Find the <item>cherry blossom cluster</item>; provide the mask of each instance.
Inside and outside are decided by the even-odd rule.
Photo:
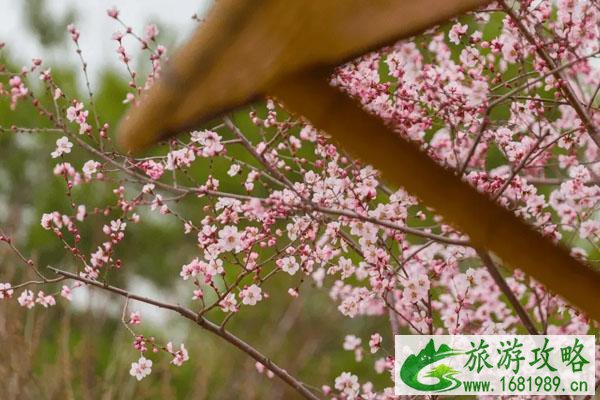
[[[106,273],[127,271],[118,249],[132,224],[144,224],[152,213],[179,222],[182,236],[198,249],[173,278],[182,280],[189,292],[182,300],[200,321],[210,317],[225,333],[228,321],[251,307],[264,307],[286,296],[293,298],[319,290],[326,291],[340,318],[374,317],[386,322],[390,329],[361,338],[350,332],[339,341],[344,350],[353,352],[356,363],[370,363],[377,374],[390,374],[389,387],[378,387],[354,373],[352,364],[332,382],[323,384],[321,396],[338,399],[392,399],[393,395],[393,334],[494,334],[507,333],[588,334],[599,325],[519,270],[503,269],[502,262],[471,247],[468,237],[445,223],[441,217],[401,188],[387,187],[375,169],[352,158],[307,122],[290,118],[275,98],[255,106],[248,115],[225,116],[215,124],[168,139],[159,156],[133,157],[119,152],[111,140],[111,128],[96,111],[91,90],[88,99],[73,99],[53,81],[51,71],[39,60],[7,77],[9,90],[0,90],[13,107],[29,101],[53,127],[37,129],[57,134],[56,146],[47,155],[55,161],[54,175],[65,182],[65,207],[41,215],[41,225],[72,257],[70,270],[50,279],[21,253],[7,235],[0,236],[38,279],[27,282],[0,283],[0,299],[16,298],[24,308],[55,306],[57,293],[67,300],[91,282],[102,282]],[[330,81],[391,125],[402,137],[415,142],[433,159],[514,212],[552,240],[571,247],[573,255],[595,265],[593,256],[600,247],[600,222],[595,218],[600,204],[600,108],[600,5],[596,0],[522,1],[515,4],[495,3],[441,27],[371,53],[338,68]],[[123,103],[132,102],[160,76],[166,49],[157,43],[158,29],[150,24],[140,36],[121,20],[119,11],[113,7],[106,13],[123,28],[112,36],[132,90]],[[178,348],[132,331],[142,321],[136,312],[124,324],[132,334],[139,359],[132,363],[130,373],[139,380],[151,374],[153,353],[168,352],[177,367],[190,358],[183,344]],[[111,185],[114,196],[111,204],[79,204],[77,186]],[[129,35],[137,42],[150,65],[150,73],[142,79],[134,70],[123,39]],[[82,227],[94,224],[103,234],[92,250],[80,247]],[[177,203],[184,198],[195,199],[203,211],[200,219],[185,215]],[[277,366],[250,353],[260,374],[283,376]],[[77,28],[69,26],[69,31],[87,76]],[[264,284],[272,279],[285,282],[286,291],[272,294]],[[26,85],[37,73],[46,89],[40,94]],[[74,166],[73,152],[88,154],[86,163]],[[209,172],[206,179],[199,179],[191,172],[196,165]],[[5,132],[31,131],[37,128],[11,127]],[[29,286],[52,287],[48,292],[30,290]],[[70,286],[55,287],[67,278],[76,281]],[[255,125],[247,133],[240,120]],[[235,157],[243,150],[250,158]]]

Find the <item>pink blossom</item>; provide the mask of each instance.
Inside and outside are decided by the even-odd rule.
[[[60,176],[62,175],[71,178],[73,178],[73,180],[78,180],[76,179],[78,175],[75,169],[71,164],[67,162],[62,162],[64,163],[58,163],[55,167],[53,171],[54,175]]]
[[[238,252],[241,248],[241,236],[236,226],[226,226],[218,232],[219,244],[223,251],[234,251]]]
[[[582,223],[580,227],[579,232],[580,236],[584,239],[589,238],[595,238],[598,234],[600,231],[600,224],[598,221],[594,220],[587,220]]]
[[[33,292],[29,290],[24,290],[18,298],[17,300],[20,305],[29,309],[33,308],[35,305],[35,300]]]
[[[67,300],[70,301],[72,300],[72,290],[67,285],[63,285],[61,289],[60,295]]]
[[[195,159],[195,155],[193,151],[189,148],[181,148],[183,149],[176,150],[169,152],[167,156],[167,160],[165,169],[170,170],[174,170],[189,167]],[[153,174],[156,175],[156,173]]]
[[[154,41],[156,37],[159,33],[159,31],[156,25],[154,24],[149,24],[144,27],[145,39],[147,41]]]
[[[314,142],[317,140],[317,131],[311,126],[306,124],[300,132],[300,138],[307,141]]]
[[[349,316],[347,317],[354,318],[358,313],[359,309],[359,305],[358,301],[355,297],[351,296],[346,298],[345,298],[342,302],[338,307],[339,311],[344,315]]]
[[[8,299],[12,298],[14,291],[10,283],[0,283],[0,299]]]
[[[44,213],[41,218],[41,225],[44,229],[49,230],[51,229],[54,218],[54,215],[51,213]]]
[[[140,381],[151,373],[152,361],[141,356],[138,361],[131,364],[130,375],[134,376],[138,381]]]
[[[142,189],[142,193],[148,194],[152,192],[154,190],[155,186],[154,184],[150,183],[146,184],[145,184]]]
[[[228,175],[232,177],[236,175],[237,175],[241,168],[240,167],[238,164],[232,164],[229,169],[227,173]]]
[[[135,311],[130,313],[129,319],[128,323],[132,325],[137,325],[141,324],[141,316],[139,311]]]
[[[88,115],[88,111],[84,110],[82,102],[74,102],[73,105],[67,108],[66,117],[70,122],[75,122],[80,124],[86,121]]]
[[[135,101],[135,95],[132,93],[127,93],[125,98],[122,102],[123,104],[134,103]]]
[[[90,259],[90,264],[95,268],[99,268],[103,266],[109,261],[109,256],[104,246],[102,247],[98,246],[96,252],[92,253]]]
[[[344,372],[335,379],[335,388],[345,395],[349,399],[354,399],[357,397],[359,390],[358,377],[348,372]]]
[[[123,32],[119,31],[115,31],[111,36],[112,40],[114,40],[120,43],[124,36]]]
[[[37,297],[35,301],[44,307],[47,308],[47,307],[56,305],[56,303],[55,298],[51,295],[46,295],[43,291],[39,291]]]
[[[265,367],[262,363],[258,362],[256,362],[255,365],[255,367],[258,373],[263,374],[263,373],[270,379],[274,377],[274,373],[269,369],[265,368]]]
[[[369,342],[370,352],[373,354],[377,352],[380,349],[382,341],[382,337],[379,333],[375,333],[371,335]]]
[[[205,262],[199,261],[197,257],[188,264],[183,265],[182,270],[181,268],[180,276],[185,280],[189,279],[190,277],[194,277],[201,273],[205,272],[207,266]]]
[[[237,300],[234,294],[232,293],[228,293],[219,303],[220,308],[224,312],[236,312],[238,311],[237,304]]]
[[[343,346],[344,350],[348,350],[352,351],[359,347],[362,341],[361,339],[353,335],[346,335],[344,341]]]
[[[246,305],[255,305],[263,299],[262,290],[257,284],[253,284],[250,286],[245,288],[240,291],[239,295],[242,300],[242,303]]]
[[[200,289],[196,289],[193,291],[193,295],[192,299],[195,300],[199,300],[204,298],[204,294],[202,290]]]
[[[119,11],[116,7],[112,7],[108,9],[107,10],[107,15],[112,18],[117,19],[119,15]]]
[[[377,374],[382,374],[387,368],[388,361],[384,358],[379,358],[374,364],[374,368]]]
[[[287,274],[293,275],[297,272],[299,268],[299,264],[297,263],[295,258],[292,256],[288,256],[290,257],[285,257],[276,261],[277,264],[283,271],[289,273]]]
[[[208,263],[208,265],[206,265],[205,271],[207,275],[212,276],[223,274],[224,270],[223,265],[223,261],[220,259],[210,259]]]
[[[133,345],[134,349],[135,349],[143,353],[147,351],[147,346],[146,339],[141,335],[136,335],[134,339]]]
[[[67,154],[71,152],[71,147],[72,149],[73,145],[68,139],[65,135],[56,141],[56,146],[57,146],[55,151],[51,153],[52,158],[56,158],[62,156],[63,154]]]
[[[20,76],[13,76],[9,81],[11,97],[11,103],[10,107],[13,111],[15,109],[17,101],[21,98],[25,97],[29,92],[22,81]]]
[[[93,174],[97,173],[98,169],[101,165],[99,162],[92,160],[88,160],[83,166],[82,170],[86,179],[91,179],[93,175]]]
[[[458,45],[460,42],[461,37],[467,32],[469,26],[458,23],[454,25],[453,25],[448,33],[449,41],[455,44]]]
[[[169,210],[167,205],[163,203],[161,195],[157,194],[154,198],[151,203],[151,210],[153,211],[157,209],[158,209],[161,214],[166,214],[170,211]]]
[[[222,152],[224,147],[221,143],[221,137],[216,133],[212,131],[204,130],[206,131],[196,131],[191,133],[192,142],[196,142],[203,146],[202,149],[202,153],[203,157],[212,157]]]
[[[183,343],[180,345],[180,349],[176,351],[175,351],[171,342],[169,342],[166,346],[168,352],[172,354],[174,359],[170,362],[174,365],[178,366],[182,366],[184,362],[189,360],[189,357],[188,352]]]
[[[421,274],[412,278],[406,282],[403,292],[403,297],[409,301],[413,303],[427,298],[428,293],[430,286],[430,282],[428,277],[424,274]]]
[[[78,29],[73,24],[69,24],[67,27],[67,29],[71,36],[71,39],[75,42],[77,42],[80,36],[80,33]]]
[[[160,164],[152,160],[143,161],[139,166],[148,176],[154,180],[158,180],[162,176],[164,172],[164,167]]]
[[[80,205],[77,207],[76,220],[80,221],[80,222],[84,220],[87,215],[86,205]]]

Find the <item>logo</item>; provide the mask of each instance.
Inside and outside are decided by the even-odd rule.
[[[400,377],[405,384],[417,390],[431,392],[444,392],[458,388],[463,383],[454,376],[460,372],[444,363],[436,363],[447,358],[462,354],[465,352],[453,349],[442,343],[436,351],[435,346],[434,339],[430,339],[426,346],[416,355],[410,355],[404,362],[400,370]],[[419,380],[420,372],[428,369],[423,376],[426,378],[433,378],[438,381],[434,383],[424,383]],[[429,367],[435,364],[435,367]]]

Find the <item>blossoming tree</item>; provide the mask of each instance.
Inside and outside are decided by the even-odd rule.
[[[89,98],[77,99],[58,86],[48,65],[37,59],[19,71],[4,70],[0,94],[9,98],[11,110],[28,101],[47,122],[47,126],[3,126],[1,130],[7,135],[31,132],[56,135],[56,146],[48,156],[55,159],[54,178],[64,181],[65,206],[41,215],[41,228],[72,256],[70,266],[39,266],[21,250],[9,231],[0,231],[0,238],[34,278],[0,284],[0,299],[14,298],[25,308],[58,306],[59,300],[67,304],[78,290],[105,290],[123,298],[123,326],[131,334],[137,355],[129,373],[139,381],[151,374],[153,363],[168,362],[179,367],[191,357],[184,344],[163,343],[142,333],[140,315],[128,309],[133,300],[168,309],[238,348],[255,360],[258,372],[277,376],[306,398],[393,398],[392,379],[388,387],[378,387],[345,370],[333,382],[305,382],[228,330],[228,322],[244,310],[286,296],[301,297],[310,285],[326,292],[345,318],[372,316],[385,320],[390,329],[361,338],[349,332],[341,346],[354,354],[356,362],[370,362],[378,373],[393,373],[392,334],[407,332],[414,334],[598,333],[598,324],[518,270],[509,273],[492,255],[471,248],[468,238],[402,189],[385,186],[377,171],[355,159],[307,123],[290,117],[273,98],[249,110],[252,129],[245,132],[234,116],[226,116],[201,130],[183,133],[152,156],[134,157],[121,153],[112,140],[112,129],[97,112],[77,27],[67,27],[82,65]],[[595,216],[600,202],[599,130],[600,54],[600,5],[596,0],[522,1],[515,4],[499,2],[419,36],[367,55],[338,68],[330,81],[360,101],[366,109],[388,122],[401,135],[418,143],[429,155],[554,240],[571,247],[573,255],[593,264],[597,262],[600,226]],[[188,294],[175,304],[141,296],[112,283],[112,277],[128,270],[119,255],[131,225],[144,225],[154,212],[180,223],[182,235],[198,249],[172,278],[184,281]],[[158,42],[158,29],[150,24],[140,35],[127,26],[115,8],[107,13],[121,27],[112,35],[131,88],[122,103],[134,104],[159,74],[168,52]],[[110,185],[114,196],[109,204],[80,203],[78,188]],[[148,73],[137,72],[124,40],[131,37],[141,46]],[[178,204],[191,197],[203,211],[202,219],[191,219]],[[99,231],[92,249],[80,247],[82,231]],[[276,278],[287,283],[284,292],[268,292],[266,283]],[[81,166],[70,161],[75,152],[87,155]],[[190,171],[196,164],[208,173],[201,178]],[[235,183],[236,190],[223,190],[223,180]],[[590,293],[590,301],[597,301],[597,293]]]

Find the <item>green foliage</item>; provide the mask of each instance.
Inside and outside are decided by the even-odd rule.
[[[63,43],[65,39],[64,27],[70,23],[74,22],[76,15],[75,11],[71,8],[62,16],[56,18],[52,17],[48,9],[46,0],[28,0],[21,3],[24,10],[25,20],[28,27],[37,37],[40,42],[43,46],[54,46]]]

